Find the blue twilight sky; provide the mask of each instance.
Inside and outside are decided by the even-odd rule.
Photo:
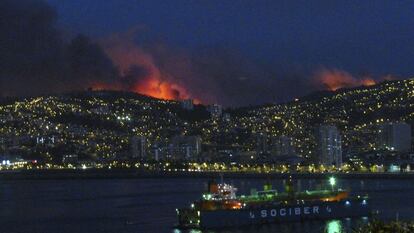
[[[402,76],[409,76],[413,74],[414,36],[414,1],[329,1],[314,1],[218,0],[165,0],[161,1],[153,0],[47,0],[51,5],[55,7],[59,15],[58,22],[67,31],[86,34],[94,38],[101,38],[116,32],[123,32],[135,26],[144,26],[149,37],[161,38],[169,44],[176,47],[195,49],[199,47],[214,46],[228,47],[239,51],[254,61],[287,68],[292,67],[307,70],[311,70],[319,66],[338,68],[353,73],[366,73],[381,75],[390,73]]]

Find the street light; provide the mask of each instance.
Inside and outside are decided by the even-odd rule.
[[[334,191],[334,187],[336,183],[336,179],[334,177],[330,177],[329,180],[330,186],[331,184],[332,191]]]

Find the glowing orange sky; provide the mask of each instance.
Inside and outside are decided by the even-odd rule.
[[[375,85],[376,81],[373,79],[369,77],[367,77],[360,79],[354,77],[350,74],[348,72],[336,69],[325,69],[320,71],[319,71],[316,77],[316,81],[318,85],[321,84],[327,89],[333,91],[343,88],[361,86],[368,86]]]
[[[128,85],[128,91],[131,91],[161,99],[174,100],[179,100],[192,98],[184,86],[178,84],[171,81],[172,80],[171,76],[162,72],[156,64],[152,56],[136,45],[133,41],[133,35],[136,31],[132,31],[125,34],[119,35],[114,35],[104,41],[103,46],[106,52],[120,71],[121,75],[125,77],[129,69],[134,65],[145,68],[148,72],[137,80],[131,79],[132,84]],[[120,84],[110,85],[101,83],[94,86],[94,88],[99,89],[99,87],[103,87],[117,90],[126,88]],[[194,102],[200,103],[199,99]]]
[[[184,85],[181,80],[160,68],[154,60],[153,55],[140,47],[134,42],[133,37],[136,31],[132,30],[122,34],[115,34],[103,41],[102,45],[108,55],[119,69],[121,77],[118,81],[113,84],[101,83],[97,83],[93,85],[94,89],[127,90],[157,98],[171,100],[181,100],[190,98],[194,99],[194,103],[202,103],[198,99],[193,96]],[[369,76],[360,78],[357,78],[345,71],[337,69],[322,69],[317,72],[313,80],[312,80],[316,86],[333,91],[343,88],[347,88],[359,86],[368,86],[375,85],[376,81]],[[130,69],[135,66],[145,71],[136,75],[129,73]],[[178,67],[185,70],[185,67]]]

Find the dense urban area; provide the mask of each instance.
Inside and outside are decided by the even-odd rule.
[[[335,172],[411,172],[410,164],[414,166],[413,140],[411,134],[414,121],[414,79],[388,81],[372,86],[338,90],[334,92],[317,92],[288,103],[239,108],[224,108],[216,103],[208,106],[194,104],[192,100],[174,101],[161,100],[133,93],[89,90],[84,92],[15,99],[2,99],[0,107],[0,153],[1,169],[49,169],[130,168],[171,171],[183,170],[188,171],[320,172],[328,171]]]

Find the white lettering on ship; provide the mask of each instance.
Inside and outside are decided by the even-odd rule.
[[[319,214],[319,206],[311,206],[313,207],[306,206],[308,207],[303,207],[285,208],[265,210],[261,210],[259,215],[263,218],[281,216],[281,217],[289,215],[298,215],[296,216],[304,215]],[[332,211],[330,207],[328,205],[325,210],[329,213]],[[255,218],[254,212],[250,212],[250,218]]]
[[[267,216],[267,210],[262,210],[261,212],[261,216],[262,218],[266,218]]]
[[[250,218],[253,218],[251,219],[255,218],[255,217],[254,213],[250,211]]]

